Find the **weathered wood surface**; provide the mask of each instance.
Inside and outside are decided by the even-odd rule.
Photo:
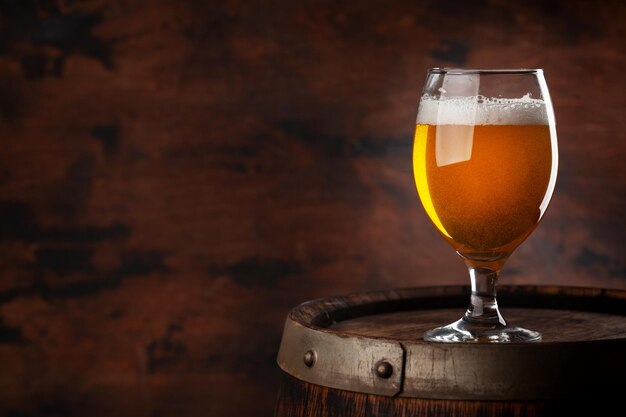
[[[308,301],[292,309],[287,318],[302,325],[316,329],[323,329],[373,337],[389,337],[399,340],[416,340],[415,332],[426,330],[435,325],[447,324],[446,319],[455,320],[461,317],[469,302],[470,286],[441,286],[410,288],[363,292]],[[586,341],[626,337],[626,290],[557,286],[538,286],[524,285],[516,286],[500,285],[498,289],[499,306],[505,318],[530,320],[531,325],[539,325],[553,342]]]
[[[552,205],[541,226],[510,260],[502,282],[626,287],[624,140],[624,76],[625,3],[617,0],[600,4],[582,1],[455,1],[327,3],[103,0],[5,0],[0,5],[0,414],[74,416],[264,416],[272,413],[279,374],[274,362],[284,316],[291,307],[306,299],[367,289],[466,283],[464,267],[430,225],[416,197],[409,163],[417,99],[428,66],[480,66],[544,67],[556,109],[562,163]]]
[[[445,417],[449,416],[460,417],[565,417],[575,415],[606,415],[619,406],[616,402],[617,397],[610,398],[606,401],[589,402],[584,398],[574,402],[510,401],[457,401],[411,398],[397,398],[383,397],[370,394],[363,394],[323,387],[298,380],[283,373],[278,397],[283,400],[278,403],[274,417],[414,417]]]
[[[542,341],[547,343],[560,342],[575,342],[595,340],[626,339],[626,317],[599,313],[565,310],[539,309],[522,308],[506,308],[502,310],[507,322],[540,332],[543,336]],[[346,334],[375,337],[390,338],[397,340],[414,340],[421,337],[425,331],[458,320],[463,313],[463,309],[455,308],[453,309],[443,309],[383,314],[372,317],[365,317],[341,322],[331,328]]]
[[[386,338],[401,341],[412,341],[421,338],[424,331],[458,320],[464,312],[469,300],[470,288],[461,286],[445,286],[447,287],[410,288],[381,292],[369,292],[333,297],[307,302],[290,311],[289,317],[300,324],[350,335]],[[548,287],[544,286],[501,286],[498,297],[501,312],[508,322],[542,332],[544,342],[557,343],[617,339],[626,339],[626,292],[618,290],[606,290],[594,288]]]

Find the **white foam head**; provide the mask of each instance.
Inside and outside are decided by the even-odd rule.
[[[479,95],[475,96],[446,98],[436,98],[425,94],[420,101],[417,119],[417,124],[443,125],[548,125],[548,116],[545,102],[540,99],[534,99],[527,95],[521,98],[510,99],[498,98],[487,98]]]

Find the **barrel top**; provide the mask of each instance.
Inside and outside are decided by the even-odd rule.
[[[440,286],[397,289],[386,291],[375,291],[318,299],[303,303],[290,311],[289,318],[305,326],[324,331],[417,342],[422,341],[422,333],[427,330],[456,320],[461,317],[469,301],[470,290],[468,286]],[[552,343],[626,338],[626,291],[614,289],[548,286],[501,286],[497,289],[500,309],[508,322],[538,330],[543,334],[543,343]]]
[[[626,342],[626,291],[589,288],[542,286],[501,286],[498,290],[498,298],[504,317],[508,322],[542,332],[543,341],[536,343],[477,344],[473,343],[443,344],[423,341],[423,331],[457,320],[462,314],[469,300],[470,288],[465,286],[413,288],[361,293],[315,300],[301,304],[289,312],[278,357],[279,366],[286,372],[305,381],[334,388],[385,395],[430,398],[504,400],[561,398],[576,395],[579,378],[606,378],[606,372],[626,372],[622,357]],[[572,383],[562,382],[570,374]]]
[[[540,332],[543,336],[542,343],[582,342],[589,341],[619,339],[626,338],[626,320],[620,315],[571,310],[565,310],[522,308],[501,308],[502,312],[507,321]],[[414,341],[422,336],[425,331],[458,320],[463,311],[458,308],[406,311],[357,317],[332,324],[328,329],[346,335],[352,335],[376,338],[384,338],[402,341]]]

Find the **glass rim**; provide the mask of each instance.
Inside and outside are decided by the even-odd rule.
[[[485,69],[477,68],[466,68],[435,67],[427,69],[429,74],[463,75],[470,74],[492,75],[503,74],[538,74],[543,73],[543,69],[539,68],[483,68]]]

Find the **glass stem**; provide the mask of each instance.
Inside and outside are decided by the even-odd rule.
[[[470,266],[468,266],[471,282],[471,302],[463,318],[464,321],[483,326],[496,327],[504,326],[507,324],[499,312],[496,297],[496,287],[499,271],[486,267]]]

